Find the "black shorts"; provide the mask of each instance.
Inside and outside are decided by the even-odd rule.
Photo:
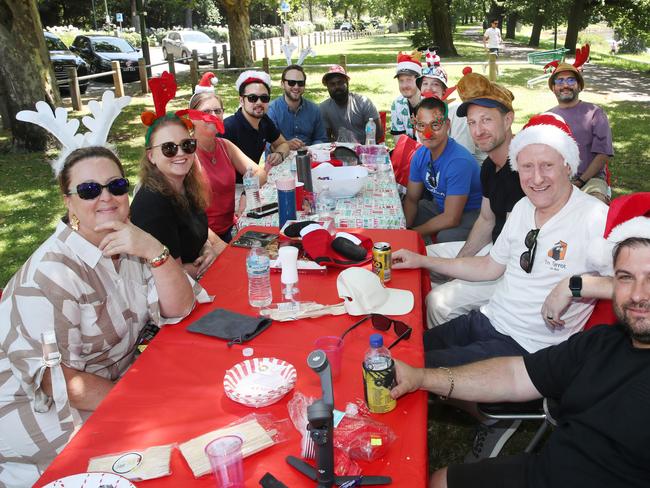
[[[450,465],[447,472],[447,488],[524,488],[528,485],[526,479],[527,467],[532,454],[521,453],[516,455],[490,458],[473,463]]]

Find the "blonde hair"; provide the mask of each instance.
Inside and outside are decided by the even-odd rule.
[[[189,104],[189,109],[198,110],[198,107],[206,101],[212,98],[216,99],[219,103],[222,110],[224,107],[223,101],[221,97],[215,93],[211,92],[201,92],[199,93],[195,93],[192,97]]]
[[[145,150],[145,152],[140,162],[139,180],[142,186],[171,198],[174,204],[178,207],[184,210],[190,210],[190,207],[200,210],[205,210],[209,202],[209,190],[203,174],[199,167],[199,162],[195,159],[194,163],[185,177],[183,183],[185,194],[177,192],[171,185],[167,179],[160,171],[157,166],[150,161]],[[176,124],[187,130],[186,126],[179,118],[162,121],[154,128],[151,135],[153,140],[153,135],[161,128],[169,125]]]

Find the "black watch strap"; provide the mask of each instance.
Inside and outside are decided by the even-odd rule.
[[[570,277],[569,284],[569,289],[571,290],[573,297],[579,298],[583,295],[581,295],[583,283],[582,282],[582,277],[578,275],[575,275]]]

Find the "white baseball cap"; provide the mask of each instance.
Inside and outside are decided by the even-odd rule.
[[[357,267],[351,267],[341,272],[337,279],[337,286],[339,297],[344,299],[344,305],[348,314],[355,316],[376,313],[388,315],[401,315],[409,313],[414,307],[414,297],[412,291],[388,288],[383,285],[376,274],[366,269]]]

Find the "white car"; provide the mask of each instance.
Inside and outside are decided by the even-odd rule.
[[[163,55],[166,59],[168,54],[172,54],[176,59],[181,58],[190,58],[193,50],[196,50],[199,57],[199,62],[212,62],[213,46],[219,46],[209,36],[202,32],[196,31],[185,30],[183,31],[169,31],[162,41],[162,47]]]
[[[343,22],[341,25],[340,30],[343,31],[350,31],[355,30],[350,22]]]

